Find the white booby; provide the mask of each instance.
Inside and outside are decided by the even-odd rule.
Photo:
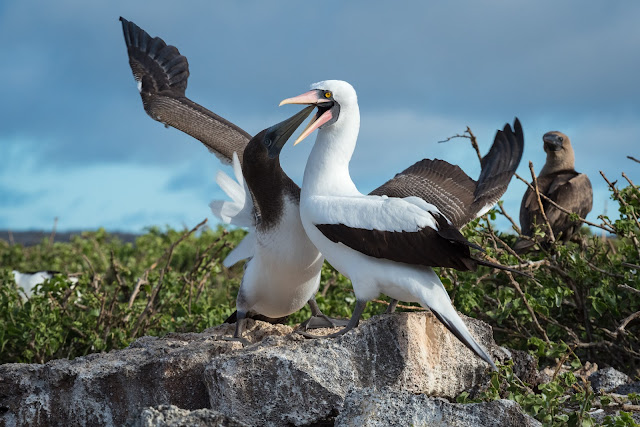
[[[59,271],[47,270],[32,272],[21,272],[17,270],[13,270],[14,279],[17,285],[21,287],[26,298],[29,299],[32,295],[36,286],[43,283],[58,274],[62,274]],[[72,289],[78,281],[78,277],[67,277],[68,282],[72,283]]]
[[[198,139],[225,163],[233,163],[237,182],[220,172],[216,180],[233,200],[229,202],[215,201],[210,205],[214,214],[227,223],[249,228],[249,233],[225,260],[225,265],[230,266],[243,259],[247,261],[236,304],[237,311],[227,321],[236,323],[235,338],[241,339],[245,316],[276,319],[292,314],[308,303],[313,317],[305,323],[305,327],[324,327],[347,324],[346,322],[328,318],[322,314],[315,300],[324,258],[307,237],[300,220],[299,207],[300,189],[282,170],[277,153],[268,156],[267,151],[271,144],[282,145],[314,107],[261,132],[253,138],[237,126],[187,98],[185,94],[189,73],[187,59],[173,46],[169,46],[159,37],[152,38],[143,30],[133,23],[121,18],[130,65],[139,88],[145,110],[153,119],[176,128]]]
[[[331,80],[314,84],[310,92],[282,101],[281,105],[289,103],[317,105],[318,111],[296,144],[319,128],[318,135],[305,169],[300,204],[302,223],[310,239],[335,268],[351,280],[356,297],[356,306],[347,327],[329,337],[339,336],[356,326],[367,302],[382,293],[394,299],[419,303],[433,312],[438,319],[468,347],[495,369],[492,359],[474,339],[452,305],[445,289],[432,267],[441,266],[474,271],[478,264],[504,268],[471,257],[469,247],[476,247],[463,237],[458,229],[471,219],[487,212],[504,192],[522,157],[524,139],[519,120],[515,120],[515,133],[508,124],[497,133],[491,151],[482,161],[482,169],[478,182],[473,181],[458,167],[440,160],[422,160],[401,173],[373,193],[391,196],[364,195],[358,191],[349,174],[349,165],[359,132],[360,118],[356,92],[349,83]]]
[[[544,150],[547,154],[546,162],[537,178],[538,191],[560,206],[585,218],[592,208],[593,198],[593,191],[588,175],[575,171],[575,157],[569,136],[557,131],[546,132],[543,138],[543,144]],[[534,236],[536,223],[546,235],[540,243],[546,244],[550,238],[547,227],[541,212],[536,193],[528,187],[522,199],[520,211],[520,222],[522,234],[531,238],[530,240],[522,239],[517,241],[513,248],[518,252],[524,252],[531,248],[538,240]],[[541,203],[555,237],[567,243],[580,228],[581,222],[571,220],[569,216],[551,204],[548,200],[541,198]]]

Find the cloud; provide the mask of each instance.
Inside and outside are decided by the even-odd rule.
[[[71,226],[109,224],[122,227],[138,227],[144,220],[181,222],[180,209],[195,211],[206,205],[218,164],[200,143],[174,129],[166,129],[145,114],[129,67],[118,17],[123,16],[179,48],[189,59],[191,73],[187,96],[254,134],[286,117],[293,110],[276,107],[281,99],[304,92],[310,83],[329,78],[348,79],[357,89],[362,110],[362,134],[351,164],[352,178],[366,192],[423,157],[439,157],[461,165],[473,178],[480,172],[475,155],[464,141],[436,142],[471,126],[486,153],[497,128],[517,115],[525,125],[526,147],[520,174],[528,177],[528,159],[539,169],[545,160],[539,144],[542,133],[555,128],[569,134],[576,145],[577,168],[588,173],[597,191],[596,206],[604,207],[600,170],[617,179],[621,170],[638,168],[623,157],[633,153],[640,137],[637,74],[640,58],[635,52],[640,42],[640,30],[636,24],[640,4],[583,3],[578,0],[525,2],[409,2],[401,8],[389,2],[327,0],[321,11],[312,3],[287,0],[276,3],[253,0],[240,3],[197,0],[177,9],[170,1],[141,2],[117,1],[97,3],[69,0],[45,3],[26,0],[1,4],[0,38],[6,41],[0,79],[4,102],[0,104],[0,158],[4,164],[0,176],[5,198],[24,208],[0,206],[8,226],[50,225],[54,212],[63,213]],[[311,142],[288,148],[282,154],[283,168],[300,184]],[[523,188],[514,184],[507,194],[516,213]],[[57,197],[73,205],[73,211],[63,209]]]

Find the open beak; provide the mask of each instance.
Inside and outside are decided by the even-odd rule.
[[[322,91],[318,90],[312,90],[298,96],[281,101],[279,105],[281,106],[285,104],[305,104],[314,106],[318,106],[318,110],[315,116],[311,120],[303,132],[294,142],[294,146],[303,140],[314,131],[326,123],[333,119],[332,107],[335,102],[321,97]]]
[[[265,136],[265,140],[269,142],[267,151],[269,158],[273,159],[279,155],[283,147],[291,136],[302,123],[310,114],[315,107],[315,105],[309,106],[297,113],[293,116],[267,129]]]

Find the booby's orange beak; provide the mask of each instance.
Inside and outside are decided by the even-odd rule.
[[[297,104],[314,105],[319,106],[315,116],[310,121],[304,130],[294,143],[294,146],[303,140],[314,131],[329,121],[333,118],[333,114],[331,110],[335,102],[331,99],[327,99],[322,96],[323,91],[319,90],[312,90],[298,96],[286,99],[280,102],[280,106],[287,104]]]

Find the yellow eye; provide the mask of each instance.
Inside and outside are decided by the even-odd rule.
[[[325,92],[324,96],[328,99],[332,97],[332,93],[330,92]]]

